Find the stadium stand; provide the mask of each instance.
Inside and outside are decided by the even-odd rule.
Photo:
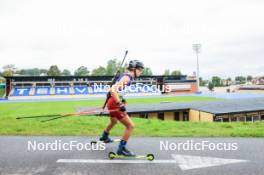
[[[51,96],[84,95],[101,94],[105,94],[109,89],[109,85],[112,80],[112,76],[40,76],[36,77],[32,76],[15,76],[11,77],[5,77],[6,81],[6,97],[33,96]],[[136,94],[141,93],[168,93],[167,89],[171,89],[171,93],[195,93],[197,89],[196,84],[196,80],[192,79],[188,79],[186,75],[182,75],[180,76],[143,76],[138,79],[130,86],[126,88],[126,93]]]

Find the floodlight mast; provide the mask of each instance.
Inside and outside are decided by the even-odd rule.
[[[193,44],[192,46],[194,51],[196,54],[197,61],[196,76],[197,90],[197,92],[200,92],[199,88],[200,84],[199,73],[199,54],[201,51],[201,46],[203,45],[199,44]]]

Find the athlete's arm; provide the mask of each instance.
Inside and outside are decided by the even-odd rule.
[[[110,90],[111,95],[115,100],[117,103],[121,103],[121,101],[118,94],[118,90],[121,90],[129,83],[130,79],[128,76],[125,76],[121,78],[120,81],[119,81],[115,84],[114,84]]]

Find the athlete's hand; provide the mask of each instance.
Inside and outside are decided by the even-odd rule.
[[[120,111],[125,112],[126,110],[125,104],[120,102],[119,105]]]
[[[127,103],[128,102],[124,99],[122,99],[121,101],[125,106]]]

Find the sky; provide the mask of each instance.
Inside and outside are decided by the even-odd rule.
[[[13,64],[19,69],[36,67],[45,68],[55,64],[64,69],[74,70],[80,66],[85,66],[91,69],[105,64],[110,59],[122,59],[125,49],[129,51],[127,60],[138,59],[143,61],[146,66],[151,68],[154,74],[163,74],[165,69],[180,70],[184,74],[190,75],[196,71],[196,56],[192,49],[192,44],[199,43],[203,46],[199,55],[200,71],[200,76],[207,79],[213,76],[220,76],[224,78],[240,75],[250,75],[257,76],[264,75],[264,0],[186,0],[182,1],[170,0],[110,0],[44,0],[0,0],[0,70],[4,65]]]

